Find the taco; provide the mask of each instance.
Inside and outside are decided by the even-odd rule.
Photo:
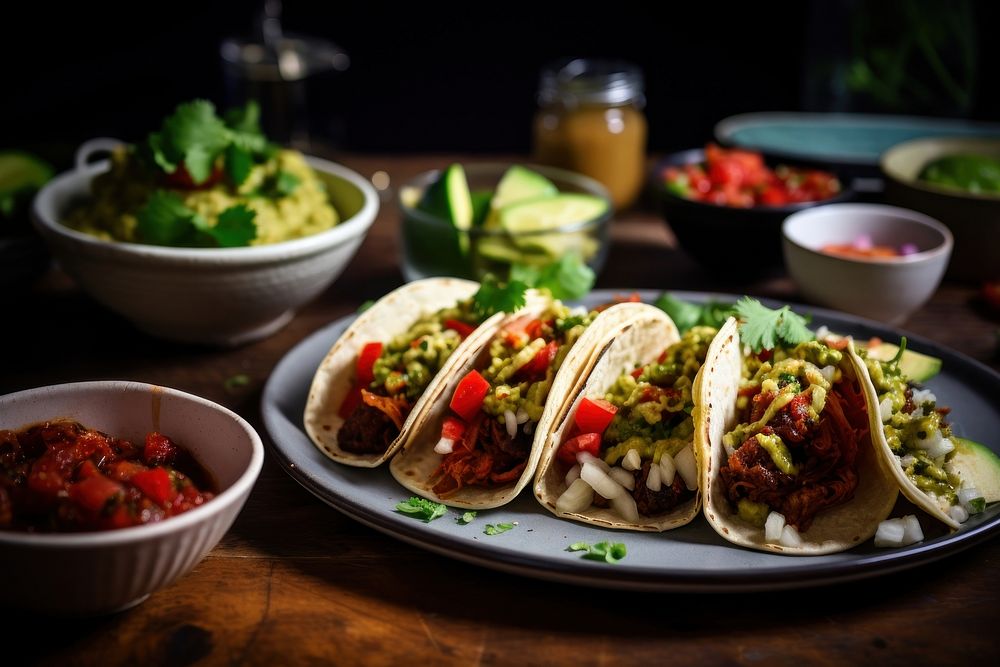
[[[579,375],[587,370],[605,328],[633,314],[643,304],[623,303],[601,310],[572,309],[542,293],[530,292],[527,306],[505,319],[492,336],[458,365],[441,385],[433,405],[429,406],[390,466],[393,476],[405,487],[426,498],[452,506],[477,509],[495,508],[512,500],[532,479],[546,435],[560,416],[567,394]]]
[[[361,467],[374,467],[384,462],[398,450],[422,409],[430,400],[440,383],[484,335],[488,337],[503,317],[500,313],[480,324],[472,306],[472,298],[479,287],[479,283],[449,278],[430,278],[409,283],[385,295],[357,318],[333,345],[315,373],[308,396],[304,417],[305,429],[313,443],[330,458],[341,463]]]
[[[871,433],[864,370],[849,351],[854,342],[844,339],[845,352],[816,340],[745,356],[736,318],[729,319],[713,342],[695,389],[696,419],[696,446],[700,454],[702,489],[706,519],[721,536],[733,543],[755,549],[795,555],[815,555],[843,551],[870,538],[891,511],[899,491],[879,457]]]
[[[534,493],[543,506],[557,516],[616,529],[662,531],[688,524],[700,511],[697,468],[693,445],[692,391],[694,382],[717,329],[696,325],[681,336],[670,317],[659,309],[649,305],[641,315],[612,329],[606,336],[590,373],[580,378],[570,395],[575,397],[546,444],[535,480]]]
[[[995,467],[982,464],[996,458],[983,456],[976,450],[979,446],[954,437],[949,420],[950,409],[938,405],[936,394],[912,381],[902,370],[899,363],[905,350],[904,340],[896,357],[887,361],[875,359],[864,351],[852,353],[865,379],[864,386],[870,404],[877,407],[868,414],[878,451],[904,495],[927,513],[955,530],[973,514],[983,511],[987,503],[1000,501],[1000,474]]]

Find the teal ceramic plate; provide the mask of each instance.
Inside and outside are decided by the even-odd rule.
[[[715,138],[722,144],[757,150],[775,157],[821,162],[839,165],[877,168],[879,156],[891,146],[911,139],[930,136],[945,137],[1000,137],[1000,124],[957,119],[888,115],[779,112],[763,112],[737,115],[726,118],[715,126]]]

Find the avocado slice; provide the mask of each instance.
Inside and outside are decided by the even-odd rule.
[[[1000,501],[1000,457],[986,446],[971,440],[955,437],[956,445],[955,452],[949,460],[950,471],[958,475],[966,482],[980,492],[987,503]]]
[[[510,205],[525,201],[548,198],[557,195],[559,191],[556,185],[539,173],[519,165],[513,165],[506,170],[497,185],[491,199],[489,212],[484,223],[486,227],[495,228],[500,226],[499,218],[501,209]]]
[[[940,372],[942,364],[941,359],[906,349],[900,358],[899,367],[905,376],[914,382],[924,382],[935,376]],[[876,346],[867,348],[867,353],[871,358],[883,361],[888,361],[895,357],[899,350],[899,346],[889,343],[883,342]]]
[[[458,232],[459,246],[463,254],[467,254],[469,247],[469,238],[467,232],[472,226],[475,210],[464,169],[461,164],[453,163],[447,167],[439,178],[428,186],[418,204],[417,208],[431,215],[450,222]]]

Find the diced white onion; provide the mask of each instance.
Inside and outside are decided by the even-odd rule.
[[[834,382],[836,371],[836,367],[832,365],[828,365],[819,370],[826,381],[832,384]]]
[[[447,438],[441,438],[435,446],[434,449],[435,452],[442,455],[451,453],[453,450],[455,440]]]
[[[920,406],[927,402],[936,403],[937,401],[935,394],[929,389],[913,389],[912,394],[912,400],[915,405]]]
[[[511,410],[505,410],[503,415],[505,422],[506,430],[509,436],[513,439],[517,434],[517,423],[515,415]]]
[[[958,490],[957,495],[959,501],[963,507],[968,511],[969,509],[969,505],[972,501],[983,497],[980,491],[974,487],[966,487]]]
[[[680,451],[674,458],[674,463],[688,490],[697,490],[697,468],[693,453],[693,448],[689,445]]]
[[[780,544],[789,547],[797,547],[802,546],[803,542],[797,530],[792,526],[787,524],[783,526],[780,539]]]
[[[935,429],[933,432],[929,433],[927,438],[924,439],[916,438],[915,443],[918,448],[925,450],[927,454],[930,458],[935,459],[943,456],[950,452],[954,449],[954,444],[950,438],[943,437],[940,429]]]
[[[919,521],[915,515],[907,515],[902,518],[904,530],[901,544],[905,545],[913,544],[922,541],[924,537]]]
[[[661,469],[659,465],[651,465],[649,468],[649,472],[646,479],[646,486],[650,491],[657,492],[661,491]]]
[[[963,523],[968,519],[969,515],[968,511],[961,505],[952,505],[947,511],[948,516],[959,523]]]
[[[630,491],[635,489],[635,478],[632,472],[627,471],[620,467],[616,466],[610,469],[609,476],[624,487]]]
[[[517,424],[523,424],[528,421],[529,415],[527,411],[522,407],[517,410],[515,414],[515,419]]]
[[[780,540],[785,524],[785,519],[784,515],[773,511],[768,514],[764,528],[765,532],[765,541],[770,542],[776,542]]]
[[[886,397],[879,405],[880,418],[883,423],[886,423],[890,421],[892,416],[892,401],[890,397]]]
[[[924,417],[924,410],[922,406],[918,406],[910,413],[910,417],[911,421]]]
[[[630,449],[623,458],[622,467],[626,470],[634,471],[641,467],[641,458],[637,449]]]
[[[599,467],[592,462],[588,462],[582,465],[581,472],[581,478],[589,484],[597,493],[606,498],[612,499],[625,494],[625,489]]]
[[[572,316],[582,317],[587,315],[588,311],[586,307],[582,306],[577,306],[569,309],[569,314]]]
[[[900,465],[905,469],[909,467],[915,463],[917,459],[912,455],[908,454],[899,459]]]
[[[658,466],[661,468],[661,483],[667,486],[671,486],[673,485],[676,472],[676,468],[673,457],[671,457],[669,453],[663,452]]]
[[[587,508],[592,504],[594,491],[592,487],[584,480],[578,478],[570,484],[566,491],[564,491],[556,501],[556,509],[560,512],[579,512]]]
[[[625,520],[631,522],[639,522],[639,515],[636,503],[632,496],[626,493],[622,494],[610,500],[613,509]]]
[[[816,330],[815,335],[816,339],[821,341],[828,337],[831,333],[829,329],[826,325],[822,325]]]
[[[601,459],[585,451],[579,451],[576,456],[578,462],[582,465],[589,462],[595,465],[607,474],[610,470],[610,466]]]
[[[578,463],[570,468],[566,475],[565,480],[565,485],[568,487],[576,480],[580,478],[581,467]]]
[[[880,522],[874,537],[874,545],[877,547],[893,547],[902,545],[905,528],[902,519],[887,519]]]

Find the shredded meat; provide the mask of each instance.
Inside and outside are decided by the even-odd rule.
[[[480,413],[473,424],[468,425],[462,439],[456,443],[451,454],[446,454],[432,477],[433,489],[439,496],[446,497],[469,485],[496,486],[507,484],[519,479],[525,468],[531,445],[531,438],[519,430],[513,439],[507,432],[505,425]]]
[[[351,412],[338,433],[338,445],[345,451],[360,454],[383,454],[399,434],[404,420],[412,407],[404,396],[387,397],[375,394],[367,390],[361,390],[362,402]]]
[[[742,498],[764,503],[785,516],[786,522],[803,532],[809,529],[816,515],[824,509],[846,502],[852,498],[858,482],[856,463],[859,444],[868,435],[868,425],[863,396],[856,382],[844,381],[836,386],[827,396],[825,409],[817,423],[808,419],[808,402],[798,402],[799,396],[781,409],[768,426],[760,430],[764,435],[779,434],[789,448],[798,467],[797,475],[782,473],[753,436],[749,438],[736,449],[720,472],[729,500],[735,503]]]
[[[653,516],[665,513],[673,509],[693,496],[694,492],[687,489],[680,474],[676,474],[672,485],[663,484],[660,491],[652,491],[647,487],[646,482],[652,462],[647,460],[643,464],[641,469],[634,471],[635,485],[632,495],[636,502],[638,512],[644,516]]]

